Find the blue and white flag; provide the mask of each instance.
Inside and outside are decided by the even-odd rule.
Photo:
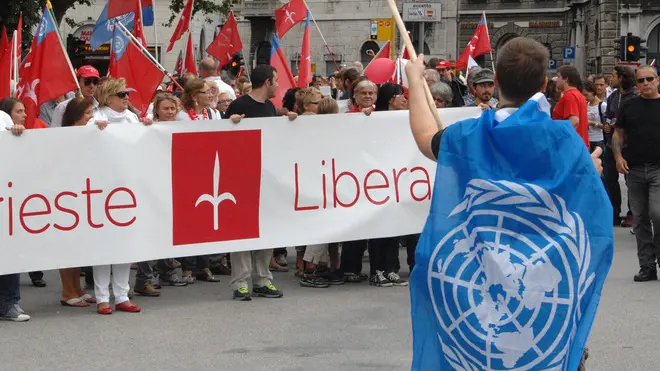
[[[612,207],[586,147],[569,122],[551,120],[548,101],[538,93],[515,112],[486,110],[479,119],[470,119],[448,127],[442,137],[430,213],[416,251],[416,264],[410,281],[414,347],[413,370],[508,371],[576,371],[595,317],[605,279],[611,265],[613,253]]]
[[[121,16],[110,19],[109,21],[107,17],[108,5],[107,2],[102,12],[99,16],[93,30],[93,32],[90,38],[90,46],[92,50],[95,50],[112,39],[113,35],[114,24],[117,22],[121,22],[128,30],[133,28],[134,13],[128,13]]]

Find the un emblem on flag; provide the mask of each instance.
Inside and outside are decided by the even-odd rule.
[[[589,239],[580,215],[567,209],[564,199],[536,185],[474,179],[468,183],[463,200],[451,213],[450,217],[458,216],[464,221],[441,239],[432,255],[428,273],[428,287],[439,325],[438,335],[446,362],[458,371],[495,370],[521,371],[526,370],[561,370],[568,362],[570,347],[585,304],[581,300],[595,277],[594,273],[588,274],[591,260]]]

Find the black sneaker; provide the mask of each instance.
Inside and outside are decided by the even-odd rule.
[[[408,281],[401,279],[399,275],[393,272],[391,272],[385,277],[395,286],[408,286]]]
[[[657,272],[655,268],[655,266],[651,267],[642,267],[637,275],[634,276],[634,281],[637,282],[645,282],[655,280],[657,280]]]
[[[315,276],[308,276],[310,275],[301,277],[300,281],[300,285],[303,287],[320,288],[327,288],[330,286],[329,284],[324,278]]]
[[[345,282],[350,283],[358,283],[363,282],[362,278],[358,275],[354,273],[348,272],[346,272],[345,274],[344,272]]]
[[[323,278],[328,284],[333,285],[342,285],[346,282],[346,277],[342,274],[337,272],[333,272],[327,271],[326,272],[319,274],[318,275],[318,276]]]
[[[383,271],[376,271],[376,273],[370,277],[370,285],[376,286],[379,287],[392,287],[393,283],[385,277]]]
[[[32,280],[32,285],[39,288],[42,288],[47,286],[47,283],[42,279],[36,279]]]
[[[279,290],[271,283],[267,284],[269,285],[263,286],[254,286],[252,291],[253,295],[254,295],[267,298],[281,298],[284,294]]]
[[[235,300],[246,301],[250,301],[251,297],[248,289],[244,287],[242,287],[238,289],[233,291],[233,299]]]

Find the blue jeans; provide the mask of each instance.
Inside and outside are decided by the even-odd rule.
[[[19,302],[20,298],[20,290],[19,286],[20,274],[11,274],[7,275],[0,275],[0,315],[6,314],[13,306]]]
[[[630,205],[634,218],[634,223],[633,228],[637,242],[638,258],[640,267],[656,269],[655,265],[658,258],[660,258],[660,166],[656,165],[644,164],[631,167],[627,176],[627,182],[629,194]]]

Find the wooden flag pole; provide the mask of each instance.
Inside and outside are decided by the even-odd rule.
[[[402,40],[410,55],[411,61],[414,63],[417,59],[417,55],[407,30],[399,12],[398,8],[394,0],[388,0],[389,6],[391,10]],[[442,130],[443,126],[441,121],[432,95],[429,87],[425,79],[422,79],[424,89],[427,101],[439,129]]]

